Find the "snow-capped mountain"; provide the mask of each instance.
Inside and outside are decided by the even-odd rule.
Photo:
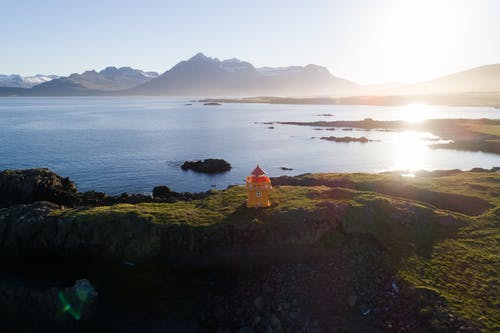
[[[63,93],[66,86],[68,87],[68,92],[72,91],[77,86],[79,92],[83,91],[87,89],[91,91],[117,91],[131,88],[142,84],[149,81],[154,78],[158,77],[159,74],[155,72],[147,72],[129,67],[122,67],[118,68],[109,66],[99,72],[92,70],[86,71],[81,74],[75,73],[67,77],[61,77],[51,82],[43,83],[33,88],[38,91],[45,91],[52,93],[57,91]]]
[[[34,86],[54,79],[59,78],[59,76],[55,75],[46,75],[38,74],[34,76],[27,76],[23,77],[19,75],[15,74],[7,75],[0,74],[0,87],[5,87],[26,88],[30,88]]]
[[[354,83],[334,76],[324,67],[314,65],[273,68],[267,67],[257,69],[250,63],[233,58],[221,61],[216,58],[207,57],[201,52],[189,59],[182,61],[158,77],[128,92],[132,94],[160,95],[223,96],[239,96],[272,95],[276,96],[307,95],[318,95],[325,94],[330,95],[356,87]]]

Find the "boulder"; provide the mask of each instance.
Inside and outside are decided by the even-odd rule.
[[[207,173],[219,173],[229,171],[231,167],[230,163],[222,159],[206,159],[202,161],[201,160],[195,161],[185,161],[181,167],[182,170],[192,170],[196,172]]]
[[[172,196],[172,194],[170,190],[167,186],[157,186],[153,188],[153,197],[156,198],[168,198]]]
[[[45,168],[39,169],[15,170],[5,170],[0,173],[0,204],[22,204],[31,203],[37,201],[47,201],[61,205],[70,206],[76,205],[78,201],[77,188],[73,182],[56,174]]]

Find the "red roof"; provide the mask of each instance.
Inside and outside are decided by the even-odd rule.
[[[255,169],[252,171],[251,175],[256,176],[260,176],[265,174],[265,172],[261,169],[259,165],[257,165]]]

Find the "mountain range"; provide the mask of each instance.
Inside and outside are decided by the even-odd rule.
[[[75,73],[67,77],[60,77],[53,75],[39,75],[32,77],[22,77],[18,75],[0,75],[0,96],[69,96],[92,95],[154,95],[177,96],[336,96],[419,94],[448,94],[468,92],[500,92],[500,64],[486,65],[424,82],[413,84],[403,84],[399,83],[376,85],[360,85],[348,80],[334,76],[324,67],[312,64],[304,66],[274,67],[254,67],[251,63],[234,58],[225,60],[208,57],[201,52],[189,59],[180,62],[160,75],[155,72],[148,72],[128,67],[107,67],[100,71],[90,70],[79,74]]]
[[[48,75],[38,74],[34,76],[27,76],[23,77],[19,75],[15,74],[8,75],[0,74],[0,87],[26,88],[30,88],[36,85],[59,78],[59,76],[55,75]]]
[[[270,70],[269,68],[260,69],[247,62],[238,60],[234,58],[222,61],[199,53],[189,59],[179,63],[158,77],[129,91],[131,94],[152,95],[235,96],[263,94],[272,95],[298,95],[327,94],[333,91],[342,91],[353,88],[356,84],[333,76],[326,68],[315,65],[309,65],[302,67],[297,66]]]

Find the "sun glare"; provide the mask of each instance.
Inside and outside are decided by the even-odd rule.
[[[427,119],[431,118],[435,110],[435,106],[417,103],[407,105],[398,107],[398,110],[396,115],[396,119],[397,119],[412,123],[416,123],[421,122]]]
[[[426,152],[427,148],[426,144],[423,140],[423,133],[412,131],[405,131],[398,134],[394,143],[393,163],[392,170],[416,170],[424,168],[426,160]]]

